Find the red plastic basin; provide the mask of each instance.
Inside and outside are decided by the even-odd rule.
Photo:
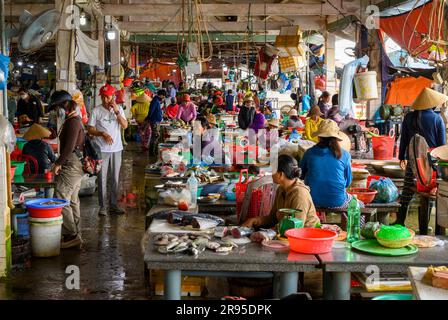
[[[15,166],[11,166],[10,169],[10,173],[12,181],[14,181],[14,177],[15,171],[17,167]]]
[[[285,234],[288,238],[291,250],[299,253],[310,254],[319,254],[326,253],[331,251],[334,240],[337,236],[335,232],[327,230],[316,228],[301,228],[297,229],[291,229],[287,230]]]
[[[368,204],[372,202],[374,199],[377,193],[377,191],[364,188],[351,188],[348,193],[354,195],[356,195],[358,200],[362,201],[364,204]]]
[[[28,207],[27,210],[28,212],[30,217],[35,218],[52,218],[61,216],[63,207],[55,208],[32,208]]]

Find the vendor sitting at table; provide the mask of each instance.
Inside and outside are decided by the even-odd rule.
[[[276,193],[274,202],[269,215],[251,218],[244,222],[242,226],[251,227],[260,227],[269,228],[273,227],[283,218],[283,214],[278,211],[285,208],[298,210],[296,217],[302,220],[305,227],[315,227],[320,221],[317,215],[310,193],[310,189],[299,179],[300,173],[300,169],[295,159],[288,155],[281,155],[278,159],[278,165],[277,172],[272,176],[274,183],[280,185]]]
[[[41,101],[35,96],[30,94],[27,89],[21,88],[18,92],[20,98],[17,104],[17,115],[19,124],[23,125],[31,123],[40,123],[42,119],[43,115],[43,110]]]
[[[177,103],[176,98],[171,98],[171,103],[166,107],[165,116],[169,119],[175,119],[178,113],[179,107],[179,106]]]
[[[306,151],[300,163],[302,171],[302,177],[307,185],[311,188],[311,194],[314,204],[318,207],[341,209],[346,209],[353,196],[347,193],[346,190],[352,182],[351,159],[350,153],[341,148],[340,142],[344,140],[344,135],[334,121],[327,119],[322,121],[317,132],[312,135],[320,139],[317,144]]]
[[[296,109],[291,109],[289,113],[289,119],[286,124],[286,127],[289,128],[303,128],[304,126],[301,120],[298,115],[298,113]]]
[[[305,139],[308,140],[313,141],[317,143],[318,141],[318,137],[313,134],[318,131],[319,126],[323,120],[321,117],[322,114],[320,110],[319,106],[315,106],[309,111],[308,118],[306,119],[305,128]]]
[[[182,120],[186,123],[190,123],[196,120],[197,116],[197,108],[195,104],[191,102],[190,95],[186,94],[184,94],[182,98],[182,101],[179,107],[178,112],[176,118]]]
[[[33,124],[23,136],[24,139],[28,141],[23,147],[22,154],[34,157],[37,161],[38,168],[30,168],[32,173],[36,173],[41,174],[45,173],[45,169],[50,169],[51,166],[56,160],[55,154],[49,144],[43,141],[42,139],[47,138],[51,136],[51,132],[47,129],[37,124]]]

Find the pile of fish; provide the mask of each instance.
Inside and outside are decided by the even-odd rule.
[[[181,226],[187,226],[191,225],[193,228],[201,230],[211,229],[221,225],[224,225],[225,221],[221,218],[213,215],[207,214],[193,214],[188,212],[176,210],[171,210],[158,213],[152,216],[155,219],[167,220],[171,224]]]
[[[238,246],[232,242],[219,240],[220,241],[215,241],[206,235],[201,235],[185,234],[181,235],[167,234],[158,234],[153,237],[154,244],[157,248],[158,252],[165,254],[172,253],[187,253],[191,255],[196,256],[207,249],[211,250],[217,253],[230,253],[234,248],[238,248]]]

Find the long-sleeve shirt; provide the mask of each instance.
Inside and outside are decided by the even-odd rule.
[[[172,119],[176,118],[178,113],[179,107],[179,105],[177,104],[173,105],[171,104],[166,107],[166,111],[165,112],[168,117]]]
[[[320,124],[323,120],[323,119],[319,117],[316,121],[311,118],[307,118],[306,120],[305,127],[305,138],[308,140],[313,141],[317,143],[318,141],[318,137],[313,137],[312,134],[318,130]]]
[[[196,105],[194,103],[190,102],[189,103],[180,105],[178,111],[176,118],[182,120],[187,123],[196,119],[197,115]]]
[[[264,227],[272,227],[283,218],[283,214],[278,211],[285,208],[299,210],[301,211],[295,216],[304,222],[304,227],[309,227],[314,228],[319,221],[310,193],[310,189],[301,181],[297,179],[294,185],[289,190],[285,190],[280,187],[277,189],[275,199],[270,211],[269,220],[268,224]]]
[[[18,101],[17,108],[17,117],[20,117],[22,115],[27,115],[34,123],[38,123],[40,117],[43,117],[43,112],[42,105],[39,99],[34,96],[30,95],[29,100],[27,101],[23,100],[25,99],[21,99]]]
[[[83,146],[85,138],[85,135],[82,123],[80,117],[76,116],[65,120],[63,127],[59,136],[60,144],[60,155],[55,163],[59,165],[64,165],[69,156],[78,148],[83,152]]]
[[[351,162],[351,156],[347,151],[343,150],[341,159],[337,159],[328,147],[324,148],[316,145],[306,151],[300,163],[302,174],[304,178],[305,184],[309,186],[311,190],[311,195],[315,206],[331,208],[342,206],[348,200],[348,196],[346,190],[350,185],[352,181]]]
[[[446,144],[446,127],[440,115],[436,113],[431,109],[427,110],[410,112],[406,115],[403,121],[400,141],[399,160],[405,160],[408,158],[407,149],[412,138],[417,132],[425,138],[430,148],[438,147]],[[420,119],[416,118],[420,113]]]
[[[136,119],[137,123],[142,124],[144,121],[148,113],[149,109],[149,103],[145,102],[147,103],[136,103],[132,106],[131,110],[132,116]]]
[[[255,113],[255,109],[243,105],[240,109],[238,116],[238,125],[242,130],[246,130],[252,124],[254,117]]]
[[[39,174],[43,174],[45,171],[45,169],[50,169],[51,164],[55,162],[56,159],[53,151],[49,144],[39,139],[35,139],[26,143],[22,150],[22,154],[27,155],[33,156],[37,161],[38,166],[38,170],[37,170]]]
[[[159,123],[162,121],[162,117],[161,100],[157,95],[151,102],[148,114],[145,120],[149,121],[150,123],[155,124]]]
[[[257,133],[259,129],[260,129],[264,128],[265,124],[265,118],[263,114],[259,112],[258,112],[256,113],[255,113],[252,124],[249,127],[255,131]]]

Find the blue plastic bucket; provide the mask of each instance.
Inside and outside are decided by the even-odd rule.
[[[14,214],[14,220],[13,224],[14,230],[17,236],[28,238],[29,238],[30,234],[29,222],[28,221],[29,214],[26,211],[25,213],[19,214]]]

